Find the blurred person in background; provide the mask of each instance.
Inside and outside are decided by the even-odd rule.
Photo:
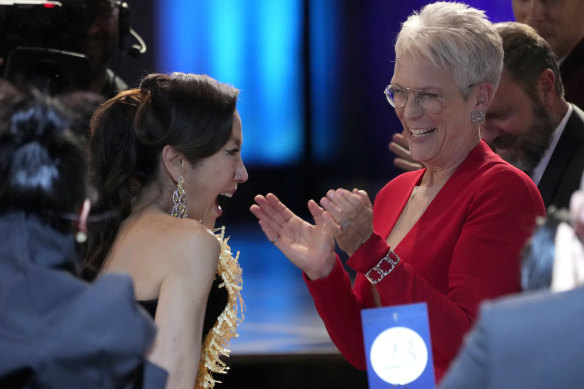
[[[138,57],[146,52],[146,43],[130,26],[130,11],[127,2],[114,0],[63,0],[51,3],[49,8],[35,2],[0,3],[0,57],[5,57],[0,64],[0,68],[5,77],[15,84],[31,84],[49,94],[57,94],[78,90],[93,92],[109,98],[129,87],[114,71],[125,56]],[[130,45],[129,40],[136,43]]]
[[[33,91],[23,93],[0,81],[0,231],[3,237],[0,246],[0,331],[0,388],[164,388],[167,375],[165,371],[147,361],[145,355],[154,341],[156,330],[152,321],[135,302],[130,276],[110,275],[91,285],[77,277],[81,262],[78,246],[85,241],[88,227],[112,216],[107,214],[88,216],[90,208],[85,145],[71,129],[65,110],[58,101]]]
[[[486,142],[504,159],[527,173],[537,184],[546,208],[552,205],[558,208],[568,208],[571,196],[580,186],[580,182],[584,168],[584,111],[564,99],[562,79],[551,47],[534,29],[525,24],[514,22],[496,23],[497,30],[502,37],[505,54],[503,70],[500,83],[492,103],[487,112],[486,122],[482,134]]]
[[[549,43],[559,62],[561,75],[565,89],[566,100],[584,109],[584,0],[512,0],[512,7],[516,21],[530,25]]]

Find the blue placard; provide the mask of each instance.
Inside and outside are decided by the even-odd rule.
[[[387,388],[429,389],[435,388],[435,384],[427,308],[426,303],[404,305],[367,309],[361,311],[365,349],[367,362],[367,374],[370,389]]]

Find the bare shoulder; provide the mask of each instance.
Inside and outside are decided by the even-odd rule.
[[[171,224],[166,234],[167,240],[166,244],[168,248],[169,256],[168,260],[172,270],[180,275],[195,274],[214,274],[220,254],[220,243],[216,236],[208,229],[199,222],[191,219],[182,219],[180,222]]]

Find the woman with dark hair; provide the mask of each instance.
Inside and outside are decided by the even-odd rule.
[[[85,241],[89,209],[85,150],[71,129],[63,108],[56,101],[33,92],[19,93],[3,82],[0,86],[0,235],[0,313],[0,387],[21,388],[59,387],[110,388],[164,387],[166,372],[146,361],[145,354],[154,340],[155,328],[151,320],[137,309],[129,276],[110,275],[91,285],[75,277],[81,263],[76,243]]]
[[[217,198],[235,194],[238,184],[245,182],[248,176],[240,156],[242,142],[241,121],[236,108],[238,90],[204,75],[174,73],[170,75],[151,74],[142,81],[139,88],[126,91],[109,100],[96,111],[91,121],[90,162],[93,183],[98,191],[97,212],[118,210],[120,217],[89,232],[85,273],[90,279],[98,273],[122,272],[133,277],[136,296],[152,314],[159,329],[155,344],[149,354],[150,360],[164,367],[169,373],[169,388],[211,387],[215,382],[210,372],[224,372],[225,364],[218,358],[221,353],[226,354],[225,346],[235,333],[241,273],[238,264],[231,256],[222,232],[217,236],[212,232],[216,219],[223,214]]]

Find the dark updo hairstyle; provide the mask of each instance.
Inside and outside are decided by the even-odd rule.
[[[34,90],[16,91],[3,81],[0,90],[0,213],[23,212],[28,215],[35,215],[61,232],[71,232],[76,224],[72,221],[74,215],[79,212],[82,204],[87,195],[87,179],[86,154],[81,141],[70,129],[66,111],[57,101]]]
[[[95,212],[115,211],[119,216],[91,229],[88,239],[87,253],[83,273],[84,277],[91,280],[96,276],[114,240],[121,222],[131,214],[131,201],[142,187],[157,179],[163,146],[170,145],[181,153],[193,164],[216,153],[230,139],[238,94],[238,90],[205,75],[174,73],[170,75],[162,74],[151,74],[143,79],[139,88],[121,92],[98,108],[92,117],[89,158],[92,183],[97,191],[99,196],[94,208]]]

